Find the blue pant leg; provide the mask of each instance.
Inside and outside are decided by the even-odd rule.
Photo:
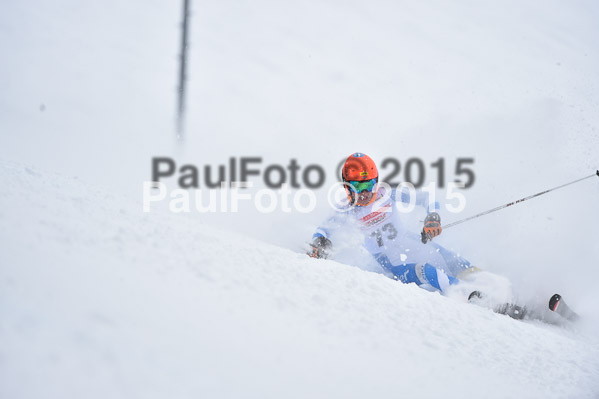
[[[397,277],[397,279],[405,283],[414,283],[418,285],[427,284],[437,290],[444,292],[450,285],[457,284],[459,280],[446,274],[441,270],[434,267],[428,263],[422,264],[409,263],[396,266],[392,266],[387,269]]]
[[[397,279],[406,284],[411,283],[415,283],[421,286],[422,282],[418,277],[416,271],[416,266],[415,262],[410,264],[404,264],[396,266],[393,266],[388,269]]]
[[[427,263],[422,266],[422,273],[424,274],[424,278],[428,284],[441,291],[445,291],[450,285],[457,284],[459,280],[446,274],[443,270],[438,269]]]
[[[393,265],[385,254],[380,254],[375,258],[381,266],[392,273],[396,278],[404,283],[414,283],[418,285],[427,284],[443,293],[450,285],[459,284],[459,280],[446,274],[443,270],[437,268],[427,263],[409,263],[398,265]]]

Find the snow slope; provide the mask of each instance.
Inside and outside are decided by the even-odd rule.
[[[38,0],[31,2],[3,2],[0,7],[0,157],[68,175],[76,175],[137,197],[143,180],[149,180],[152,156],[169,156],[201,166],[225,164],[229,157],[263,156],[265,165],[297,158],[301,164],[318,163],[327,169],[328,184],[334,181],[333,170],[340,158],[361,150],[380,162],[384,157],[421,158],[428,165],[441,157],[447,159],[447,181],[453,180],[456,157],[475,157],[476,184],[465,192],[468,203],[462,215],[442,214],[447,223],[589,174],[599,167],[594,149],[599,148],[599,74],[599,58],[597,54],[599,3],[592,1],[508,1],[497,2],[336,1],[192,0],[187,131],[186,146],[175,146],[173,136],[180,12],[180,3],[108,0],[93,5],[71,0]],[[438,241],[458,250],[479,267],[505,274],[526,289],[560,290],[580,307],[599,301],[592,293],[598,276],[599,246],[592,244],[598,235],[591,220],[599,220],[596,204],[599,186],[589,181],[447,231]],[[329,209],[324,205],[315,213],[259,215],[251,210],[234,215],[203,215],[206,222],[296,250],[307,240]],[[427,181],[434,173],[427,165]],[[271,228],[291,224],[293,229]],[[542,269],[543,281],[536,279]]]
[[[226,231],[217,231],[190,217],[164,212],[141,213],[139,203],[87,184],[80,179],[46,173],[22,164],[0,163],[0,222],[4,227],[0,232],[0,396],[5,398],[266,397],[477,397],[592,398],[599,394],[599,348],[596,340],[579,328],[558,328],[534,322],[519,322],[478,307],[396,282],[379,274],[330,261],[314,260],[293,252]]]
[[[472,2],[348,1],[192,0],[187,137],[184,146],[173,143],[180,2],[107,0],[95,3],[66,0],[0,2],[0,239],[0,397],[282,396],[395,396],[398,390],[414,396],[581,397],[597,395],[597,341],[599,325],[597,228],[599,184],[591,180],[445,231],[437,242],[456,249],[477,266],[509,277],[521,296],[544,299],[557,290],[583,315],[584,325],[571,329],[515,322],[467,305],[395,283],[379,275],[329,261],[315,262],[297,254],[330,209],[325,204],[311,214],[258,214],[253,208],[234,214],[141,213],[141,183],[150,178],[150,158],[163,155],[201,166],[224,164],[230,157],[263,156],[264,164],[317,163],[326,168],[329,184],[339,158],[360,150],[376,159],[419,157],[427,164],[427,180],[434,176],[428,165],[441,157],[447,161],[447,181],[452,180],[456,157],[475,157],[476,184],[464,193],[469,204],[461,215],[441,214],[446,223],[589,174],[598,168],[596,150],[599,146],[598,3],[592,0]]]

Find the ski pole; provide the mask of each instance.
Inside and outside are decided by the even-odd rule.
[[[466,218],[450,223],[444,226],[442,226],[442,230],[447,228],[452,227],[465,222],[494,212],[525,201],[548,193],[565,187],[573,184],[590,178],[595,176],[599,176],[599,170],[597,170],[596,173],[570,182],[523,198],[488,210]],[[423,232],[422,237],[422,242],[425,243],[429,240]]]

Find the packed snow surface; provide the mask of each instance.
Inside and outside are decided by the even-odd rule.
[[[522,322],[458,300],[399,283],[380,274],[331,261],[311,259],[302,254],[206,226],[185,215],[140,212],[140,204],[89,185],[79,179],[50,174],[19,164],[0,164],[0,221],[4,227],[0,232],[0,314],[0,396],[7,398],[254,397],[468,397],[593,398],[599,393],[599,353],[596,341],[581,328],[549,326],[539,322]]]
[[[386,156],[401,161],[403,181],[408,159],[421,159],[425,166],[426,182],[438,179],[431,163],[444,159],[446,183],[455,180],[457,158],[471,158],[475,184],[463,192],[468,204],[460,215],[441,211],[443,225],[593,173],[599,166],[599,89],[599,2],[558,0],[485,2],[349,1],[191,0],[186,129],[183,143],[173,140],[182,2],[38,0],[0,2],[0,365],[0,398],[179,398],[216,397],[301,398],[396,397],[599,398],[599,303],[596,286],[599,279],[597,233],[599,183],[592,179],[444,231],[436,242],[459,252],[473,264],[510,281],[517,300],[542,302],[558,291],[582,316],[581,324],[556,327],[533,321],[518,322],[465,302],[464,294],[445,297],[395,282],[350,253],[336,261],[307,259],[302,248],[330,210],[324,199],[339,160],[358,150],[378,161],[383,177],[391,171],[379,164]],[[161,205],[142,213],[142,183],[150,179],[152,156],[215,168],[233,158],[261,156],[263,165],[320,164],[327,172],[326,185],[315,191],[320,205],[314,212],[261,214],[248,206],[238,213],[172,214]],[[444,206],[446,191],[439,186],[437,197]]]

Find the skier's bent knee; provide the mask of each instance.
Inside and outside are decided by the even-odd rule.
[[[424,285],[429,286],[434,289],[443,292],[451,285],[457,284],[459,280],[446,274],[443,270],[435,268],[435,267],[427,263],[420,263],[416,264],[406,264],[392,267],[388,269],[403,283],[415,283],[420,286]]]

